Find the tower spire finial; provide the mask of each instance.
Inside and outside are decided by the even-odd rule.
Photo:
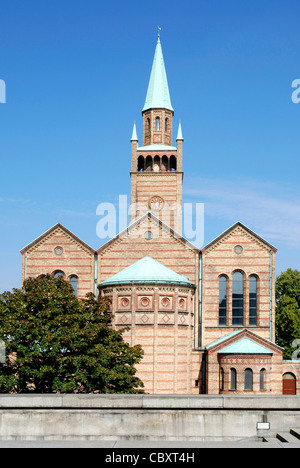
[[[160,35],[161,27],[159,26],[157,26],[158,30],[158,40],[160,40]]]

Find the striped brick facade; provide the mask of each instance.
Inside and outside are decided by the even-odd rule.
[[[63,226],[58,224],[26,247],[21,251],[22,257],[22,282],[27,278],[49,273],[53,275],[58,272],[62,273],[65,280],[69,281],[72,276],[77,277],[77,293],[78,297],[85,297],[87,293],[95,291],[95,251]]]
[[[114,316],[114,327],[119,328],[130,327],[124,337],[131,345],[140,344],[144,351],[144,358],[138,367],[139,376],[144,383],[146,392],[153,393],[194,393],[198,372],[196,368],[196,378],[192,368],[192,353],[196,339],[195,335],[198,318],[195,313],[198,299],[196,287],[188,288],[163,284],[143,285],[132,284],[125,286],[121,285],[110,288],[100,289],[100,296],[108,295],[112,300]],[[179,237],[152,214],[148,213],[129,228],[126,233],[116,238],[98,250],[99,265],[98,274],[100,283],[130,265],[148,255],[179,274],[187,276],[195,286],[198,282],[198,273],[199,251],[185,240]],[[145,234],[149,230],[154,236],[150,239],[146,239]]]
[[[131,345],[140,344],[144,352],[144,357],[142,361],[137,367],[139,376],[144,383],[146,392],[151,393],[183,394],[192,393],[193,384],[192,380],[191,357],[194,339],[193,333],[194,327],[194,288],[189,288],[152,285],[132,285],[125,287],[117,286],[102,290],[100,294],[111,297],[114,310],[114,325],[116,329],[129,327],[123,338]]]
[[[205,285],[202,296],[203,310],[203,317],[202,342],[204,346],[221,337],[233,331],[232,306],[232,281],[234,272],[239,271],[243,274],[244,282],[244,314],[242,327],[247,327],[263,337],[271,341],[275,341],[275,257],[276,249],[242,225],[238,223],[202,250],[203,268],[202,278]],[[227,308],[226,325],[219,326],[219,278],[224,275],[227,279]],[[252,326],[249,319],[249,278],[253,275],[257,280],[257,323]]]
[[[129,228],[95,251],[59,223],[22,250],[22,280],[45,273],[62,273],[67,282],[76,275],[78,298],[84,297],[88,292],[111,298],[114,328],[127,328],[124,337],[131,345],[141,344],[145,355],[138,367],[138,376],[144,381],[146,393],[184,394],[201,393],[217,394],[224,393],[281,394],[283,390],[283,379],[296,380],[296,391],[300,392],[300,361],[282,361],[283,350],[275,344],[275,248],[245,226],[238,222],[200,251],[182,237],[182,156],[183,140],[180,123],[177,139],[177,147],[172,146],[172,128],[173,112],[170,102],[164,69],[153,75],[150,88],[156,97],[162,95],[167,106],[152,105],[151,91],[146,100],[150,106],[143,109],[143,146],[139,147],[135,126],[131,142],[131,223]],[[188,278],[189,287],[158,281],[152,284],[115,284],[108,287],[101,283],[142,259],[148,256],[175,272]],[[158,40],[158,57],[155,66],[164,68]],[[237,273],[239,277],[239,300],[235,291]],[[251,342],[254,350],[247,352],[243,344]],[[234,352],[222,352],[229,344],[233,346]],[[251,372],[251,388],[246,378]],[[157,92],[157,87],[163,85],[162,93]],[[255,282],[255,302],[252,289]]]

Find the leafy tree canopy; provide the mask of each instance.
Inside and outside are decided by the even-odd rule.
[[[0,379],[0,392],[32,392],[41,393],[56,392],[71,393],[75,392],[86,393],[92,392],[109,393],[142,393],[143,384],[136,376],[135,365],[142,359],[143,353],[140,346],[130,347],[123,339],[121,331],[112,330],[109,300],[96,301],[93,294],[87,295],[86,299],[76,299],[72,286],[60,277],[55,279],[49,275],[42,275],[37,278],[31,278],[25,281],[22,289],[14,289],[12,293],[6,292],[0,295],[0,339],[4,341],[6,349],[6,363],[1,366]]]
[[[300,339],[300,271],[289,269],[287,271],[280,274],[276,280],[276,340],[279,345],[285,348],[284,355],[285,359],[292,359],[292,353],[296,350],[296,346],[299,347],[295,341]]]

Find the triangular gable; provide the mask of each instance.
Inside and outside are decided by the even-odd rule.
[[[206,253],[205,252],[216,244],[217,244],[221,241],[237,228],[239,227],[243,230],[249,235],[256,239],[259,243],[264,245],[267,248],[271,250],[275,253],[277,252],[277,249],[254,232],[240,222],[237,222],[224,232],[204,247],[201,250],[202,253]]]
[[[159,227],[165,231],[165,232],[170,234],[170,236],[177,240],[194,252],[198,253],[201,251],[187,240],[154,215],[150,210],[143,215],[137,219],[124,230],[120,232],[120,233],[110,240],[97,250],[98,254],[102,253],[109,247],[114,243],[120,239],[129,235],[130,235],[130,232],[137,228],[143,221],[147,219],[152,221]]]
[[[88,250],[93,254],[97,252],[89,246],[80,239],[70,231],[62,225],[58,223],[55,225],[29,244],[20,251],[22,255],[32,248],[33,247],[37,245],[46,238],[54,232],[59,229],[61,229],[64,233],[72,238],[77,242],[83,247]]]
[[[250,338],[244,336],[225,347],[219,350],[218,353],[231,354],[273,354],[273,350],[264,346]]]
[[[248,329],[243,329],[234,331],[215,341],[206,346],[206,350],[210,352],[223,353],[250,354],[261,354],[282,353],[283,348],[253,332]]]

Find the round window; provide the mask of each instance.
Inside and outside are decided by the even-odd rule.
[[[152,239],[152,232],[150,231],[146,231],[145,234],[145,239],[148,240]]]
[[[239,245],[236,245],[234,249],[235,253],[239,255],[240,254],[243,252],[243,247]]]
[[[56,255],[62,255],[63,251],[63,248],[59,246],[57,247],[56,247],[54,251]]]

